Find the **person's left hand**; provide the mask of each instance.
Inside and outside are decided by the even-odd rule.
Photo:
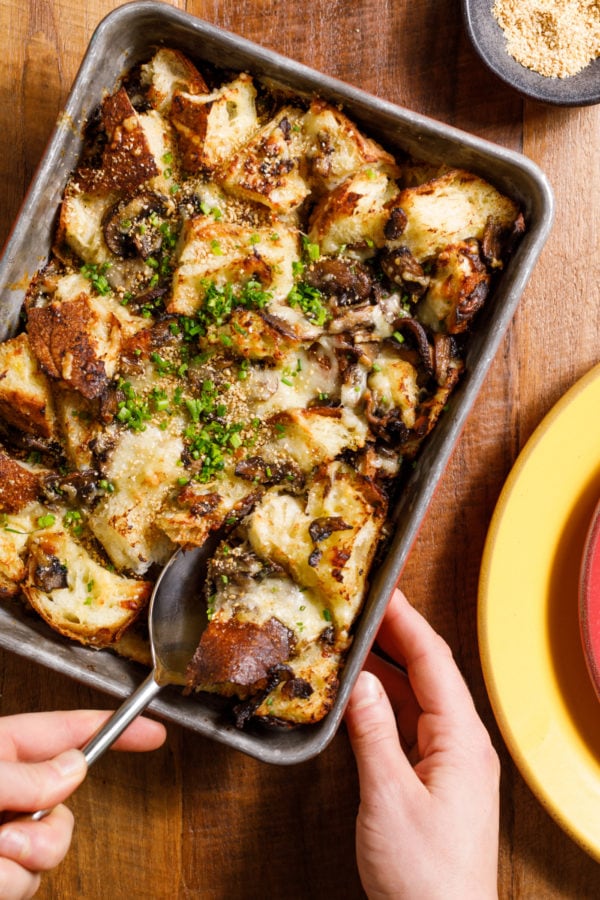
[[[87,769],[85,758],[79,749],[104,723],[111,713],[91,710],[21,714],[0,718],[0,822],[4,811],[30,813],[40,809],[52,809],[46,817],[36,822],[23,816],[0,826],[0,900],[27,900],[37,891],[40,881],[40,872],[53,868],[63,859],[69,847],[74,823],[73,815],[62,803],[84,779]],[[164,742],[166,732],[161,723],[138,717],[113,746],[117,749],[141,751],[155,749]]]

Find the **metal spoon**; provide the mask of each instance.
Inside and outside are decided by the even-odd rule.
[[[160,574],[150,599],[148,621],[153,667],[149,675],[81,749],[89,766],[99,758],[167,684],[185,684],[185,673],[207,622],[206,609],[201,596],[206,561],[216,542],[211,539],[202,546],[188,550],[179,549],[175,552]],[[26,817],[38,821],[50,813],[50,809],[42,809]]]

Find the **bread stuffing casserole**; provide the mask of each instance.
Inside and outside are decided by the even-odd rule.
[[[242,73],[197,68],[178,50],[164,48],[132,71],[87,122],[83,155],[63,194],[51,257],[30,282],[18,333],[0,345],[0,598],[21,597],[55,630],[75,641],[147,661],[143,615],[157,575],[176,548],[198,546],[217,533],[202,598],[209,619],[187,673],[187,689],[232,697],[238,725],[252,718],[291,725],[318,722],[330,709],[374,561],[389,534],[388,508],[464,369],[467,333],[525,225],[518,205],[483,179],[462,170],[425,165],[389,152],[358,129],[342,110],[316,97],[299,96]]]

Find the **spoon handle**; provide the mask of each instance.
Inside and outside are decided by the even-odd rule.
[[[97,760],[117,739],[132,721],[146,708],[162,687],[154,678],[154,672],[151,672],[147,677],[131,695],[113,714],[107,721],[89,740],[81,749],[86,759],[88,766]]]
[[[90,739],[81,749],[86,759],[88,766],[97,760],[116,740],[127,727],[148,705],[162,687],[154,678],[154,672],[151,672],[147,677],[124,703],[120,706],[100,729]],[[35,821],[41,820],[51,812],[51,808],[38,810],[22,817]],[[7,817],[2,821],[8,821]]]

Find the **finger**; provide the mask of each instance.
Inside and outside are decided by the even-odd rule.
[[[405,750],[411,747],[416,743],[418,718],[421,712],[408,678],[405,672],[383,659],[375,653],[371,653],[365,663],[365,668],[379,678],[390,701],[396,717],[397,724]]]
[[[80,750],[70,749],[45,762],[27,763],[0,760],[0,809],[15,811],[32,811],[52,807],[63,801],[81,783],[87,771],[85,758]]]
[[[32,872],[45,871],[53,868],[61,862],[70,847],[74,821],[72,813],[64,805],[59,805],[46,817],[38,822],[28,821],[21,819],[0,827],[0,856],[12,860]]]
[[[41,878],[39,874],[30,872],[10,859],[4,859],[0,858],[0,896],[1,900],[26,900],[34,896],[40,885]]]
[[[6,759],[40,761],[47,759],[73,747],[81,748],[106,721],[112,713],[108,711],[90,710],[73,710],[22,714],[0,718],[0,755]],[[114,745],[115,749],[137,751],[154,750],[165,741],[166,732],[163,724],[140,716],[125,731]]]
[[[405,666],[417,701],[423,712],[443,716],[447,725],[459,730],[476,715],[472,698],[447,644],[434,630],[418,611],[414,609],[400,591],[395,591],[386,612],[378,637],[385,652],[395,658],[400,658]]]
[[[382,779],[382,772],[395,773],[399,778],[400,783],[409,784],[416,781],[409,762],[401,748],[394,714],[389,700],[378,678],[368,671],[363,671],[359,676],[352,692],[345,714],[345,719],[352,748],[356,759],[361,791],[361,799],[369,798],[372,803],[388,785],[387,779]]]

